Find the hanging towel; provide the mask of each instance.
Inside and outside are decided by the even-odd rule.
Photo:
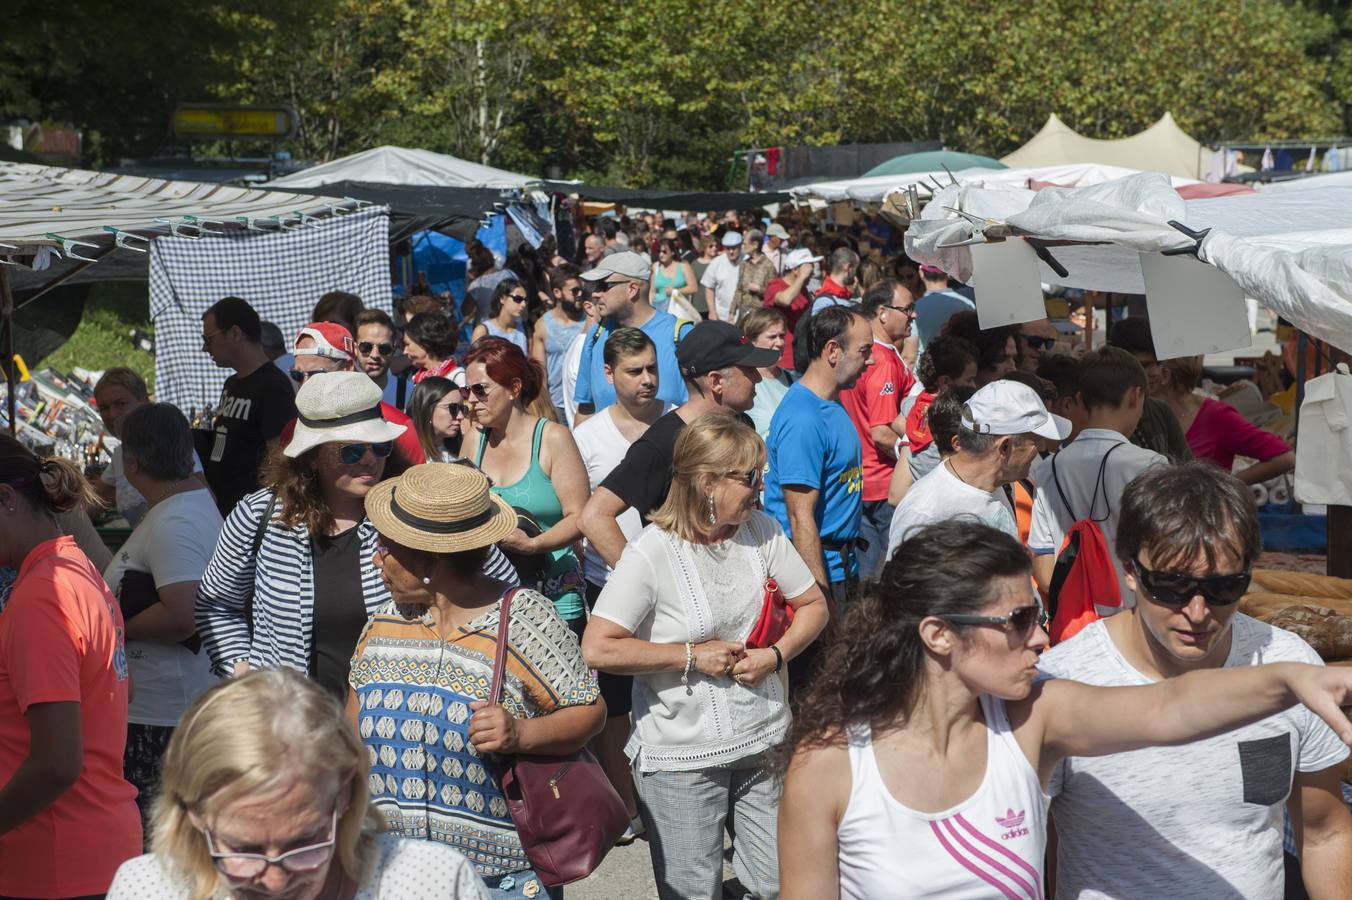
[[[1271,147],[1266,147],[1262,156],[1260,167],[1260,171],[1268,171],[1274,169],[1274,159]]]

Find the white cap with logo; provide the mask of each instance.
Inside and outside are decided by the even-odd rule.
[[[1049,412],[1036,392],[1030,386],[1011,380],[1001,379],[990,383],[976,391],[963,407],[961,426],[978,433],[997,435],[1012,435],[1030,433],[1053,440],[1063,440],[1069,435],[1072,426],[1069,420]]]
[[[784,267],[786,271],[794,269],[807,264],[814,264],[821,261],[823,257],[819,255],[814,255],[811,250],[804,248],[797,248],[786,255],[784,262]]]

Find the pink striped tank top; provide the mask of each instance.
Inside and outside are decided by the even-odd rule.
[[[901,804],[888,792],[876,763],[868,725],[850,728],[848,750],[852,771],[850,800],[838,829],[840,893],[842,900],[937,898],[945,900],[1043,900],[1043,866],[1049,797],[1041,790],[1039,778],[1013,736],[1002,700],[982,696],[980,700],[988,727],[988,750],[985,777],[973,795],[950,809],[935,813],[920,813]]]

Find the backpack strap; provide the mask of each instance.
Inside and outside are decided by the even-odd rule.
[[[674,329],[673,344],[679,344],[682,339],[682,332],[686,327],[695,325],[692,321],[677,318]]]
[[[1050,465],[1054,484],[1059,498],[1062,504],[1070,515],[1072,522],[1079,521],[1079,517],[1075,515],[1069,502],[1059,481],[1059,476],[1057,475],[1055,461],[1060,452],[1059,450],[1052,455]]]
[[[1110,500],[1106,492],[1105,473],[1108,460],[1112,453],[1123,444],[1119,443],[1110,448],[1102,458],[1097,476],[1093,494],[1091,494],[1091,507],[1088,515],[1090,520],[1094,522],[1104,522],[1110,518],[1111,514]],[[1094,518],[1094,510],[1101,490],[1104,499],[1105,511],[1103,518],[1099,519]]]

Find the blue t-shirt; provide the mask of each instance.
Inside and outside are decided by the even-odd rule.
[[[861,532],[863,475],[859,435],[844,408],[837,402],[826,402],[798,381],[789,388],[772,419],[768,446],[768,471],[765,481],[764,510],[776,518],[788,534],[791,530],[784,498],[783,484],[795,484],[819,491],[814,517],[822,542],[843,541],[859,537]],[[830,580],[835,584],[847,578],[839,551],[825,550],[824,557]]]
[[[616,402],[614,387],[606,381],[604,369],[604,345],[612,329],[610,321],[604,321],[585,335],[575,391],[575,399],[578,404],[591,404],[595,414]],[[676,357],[677,318],[667,313],[657,311],[640,329],[652,339],[656,348],[659,381],[657,398],[673,405],[680,405],[687,401],[687,394]],[[680,337],[684,337],[693,323],[682,323]]]
[[[916,316],[913,329],[917,335],[920,349],[940,333],[945,323],[956,313],[975,309],[975,305],[965,297],[951,290],[926,292],[916,303]]]

